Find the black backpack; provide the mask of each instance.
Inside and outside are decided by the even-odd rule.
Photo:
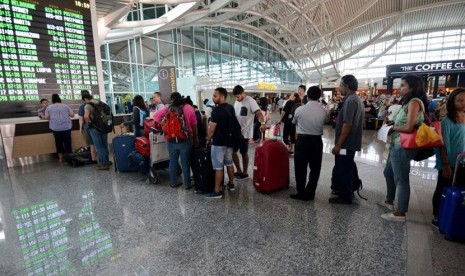
[[[225,146],[229,146],[232,147],[235,152],[239,149],[243,139],[241,127],[238,121],[236,116],[220,105],[215,108],[218,108],[222,110],[227,114],[229,118],[228,127],[227,137],[224,137],[226,142],[229,143]]]
[[[109,106],[105,103],[101,101],[97,102],[99,103],[89,103],[93,106],[93,111],[91,115],[91,124],[90,126],[98,130],[99,132],[104,133],[109,133],[113,131],[114,131],[113,116],[113,115]]]

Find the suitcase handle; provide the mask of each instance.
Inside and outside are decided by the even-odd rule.
[[[462,152],[457,155],[455,168],[452,182],[452,186],[456,186],[457,176],[459,169],[459,167],[462,165],[460,164],[465,162],[465,152]]]

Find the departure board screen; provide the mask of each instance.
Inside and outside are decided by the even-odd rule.
[[[51,94],[59,94],[64,103],[69,104],[74,110],[81,101],[80,90],[90,90],[94,95],[98,95],[98,81],[89,0],[74,1],[70,0],[0,0],[0,44],[1,48],[0,71],[0,118],[24,117],[37,115],[40,99],[45,98],[51,101]]]

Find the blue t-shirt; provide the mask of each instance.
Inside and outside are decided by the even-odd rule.
[[[435,101],[431,101],[429,104],[428,109],[429,112],[434,112],[435,110],[438,106],[439,102]]]
[[[455,123],[446,116],[442,121],[441,125],[443,140],[447,152],[448,162],[450,167],[455,167],[456,161],[458,154],[465,151],[465,124]],[[436,150],[436,169],[441,170],[442,168],[442,161],[440,153],[440,150]]]
[[[79,107],[78,112],[78,116],[82,117],[83,118],[85,114],[85,107],[86,103],[84,103]],[[87,130],[88,128],[88,126],[84,119],[83,121],[82,128],[83,130]]]
[[[62,131],[69,130],[72,128],[72,124],[70,116],[68,115],[72,113],[72,112],[69,106],[68,106],[64,104],[51,104],[53,105],[49,105],[45,111],[46,116],[50,116],[49,123],[49,128],[54,131]]]

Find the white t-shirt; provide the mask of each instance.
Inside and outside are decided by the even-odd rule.
[[[253,134],[254,122],[255,113],[260,109],[258,105],[254,99],[247,95],[241,102],[236,101],[234,105],[236,116],[238,121],[241,126],[242,132],[244,139],[249,139],[253,138]]]
[[[393,105],[388,108],[388,114],[390,113],[389,117],[388,115],[388,120],[391,121],[393,121],[395,118],[397,114],[401,108],[402,106],[397,104],[395,105]]]
[[[205,109],[205,115],[207,118],[208,119],[210,118],[213,110],[213,107],[211,106],[206,106]]]

